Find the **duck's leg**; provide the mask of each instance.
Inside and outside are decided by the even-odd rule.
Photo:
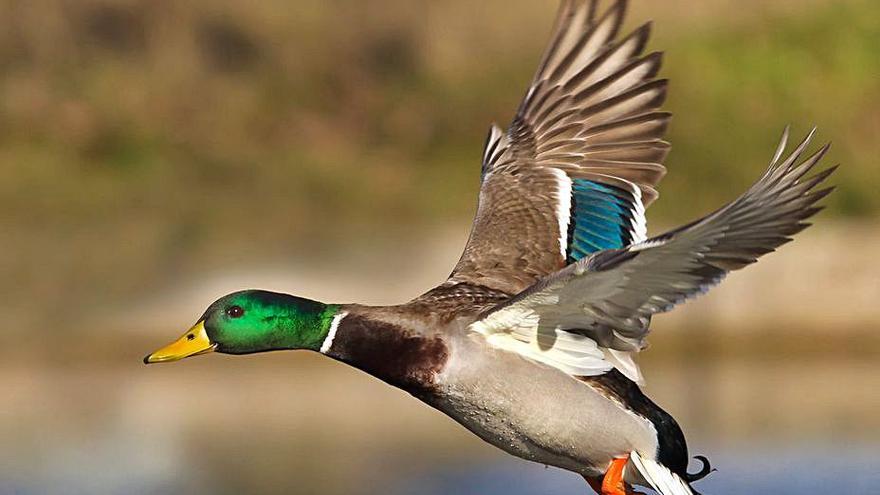
[[[604,475],[601,479],[597,477],[591,478],[586,476],[585,478],[589,485],[600,495],[643,495],[633,490],[623,481],[624,469],[629,459],[628,457],[614,459]]]

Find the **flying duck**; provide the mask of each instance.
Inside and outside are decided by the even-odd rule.
[[[661,110],[668,81],[656,78],[661,65],[661,53],[644,53],[651,23],[619,37],[626,1],[618,0],[600,13],[596,0],[563,0],[550,44],[508,130],[491,125],[482,158],[481,183],[476,219],[462,256],[445,282],[408,302],[392,306],[324,303],[290,295],[259,290],[238,291],[216,300],[179,340],[145,357],[145,363],[167,362],[205,353],[246,354],[280,350],[310,350],[354,366],[440,410],[485,441],[515,456],[581,474],[595,491],[604,495],[628,495],[639,485],[665,495],[696,494],[691,484],[710,472],[708,459],[698,472],[687,472],[689,457],[685,437],[674,419],[641,392],[642,374],[634,358],[645,346],[651,318],[718,284],[728,272],[745,267],[790,240],[820,208],[815,204],[833,188],[817,188],[835,169],[809,174],[829,148],[805,153],[815,129],[789,153],[787,128],[764,174],[737,199],[710,214],[659,236],[647,237],[645,210],[658,196],[656,188],[666,171],[663,162],[671,146],[663,140],[671,115]]]

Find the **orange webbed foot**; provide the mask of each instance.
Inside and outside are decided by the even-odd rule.
[[[585,478],[591,487],[600,495],[644,495],[643,493],[635,491],[624,480],[624,470],[629,458],[628,457],[613,459],[603,478]]]

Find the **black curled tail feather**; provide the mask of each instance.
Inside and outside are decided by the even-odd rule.
[[[681,476],[687,483],[694,495],[701,495],[701,493],[694,489],[692,485],[693,482],[701,480],[716,469],[712,468],[709,460],[705,456],[699,455],[693,458],[701,462],[702,466],[698,472],[694,473],[690,473],[684,472]]]
[[[683,478],[689,483],[701,480],[716,469],[711,468],[711,464],[707,457],[700,455],[698,455],[693,458],[701,462],[702,466],[698,472],[694,473],[684,473]]]

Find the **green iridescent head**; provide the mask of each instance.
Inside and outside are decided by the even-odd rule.
[[[318,350],[326,337],[338,307],[290,295],[259,290],[246,290],[224,296],[209,306],[196,325],[175,342],[149,355],[144,359],[145,363],[173,361],[187,357],[213,351],[230,354],[242,354],[289,349],[303,349]]]

